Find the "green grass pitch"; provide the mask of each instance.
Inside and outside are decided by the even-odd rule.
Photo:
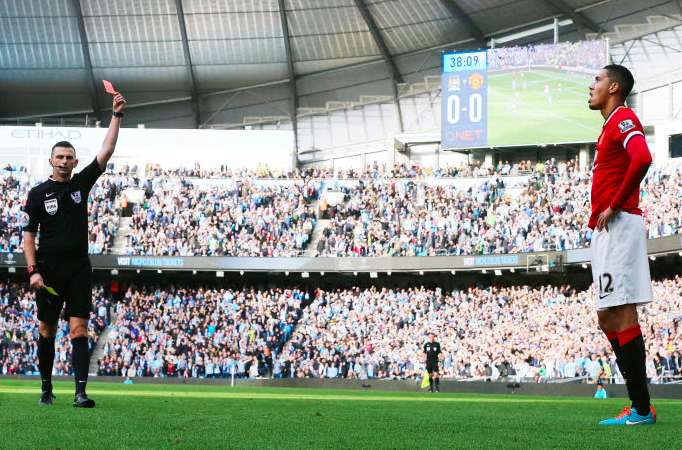
[[[595,142],[601,130],[603,120],[598,111],[591,111],[588,107],[588,89],[593,80],[593,76],[562,71],[545,69],[533,69],[489,74],[488,109],[488,146],[506,146],[551,143],[586,142]],[[544,92],[547,85],[549,95]]]
[[[679,448],[682,417],[682,401],[655,400],[660,422],[649,427],[605,428],[597,426],[597,419],[617,413],[624,403],[623,399],[596,400],[588,398],[553,398],[512,395],[501,396],[416,392],[383,392],[377,391],[265,388],[206,385],[130,385],[90,382],[89,395],[98,402],[97,408],[90,410],[76,409],[71,406],[73,384],[64,382],[55,384],[56,403],[51,407],[38,407],[39,382],[1,380],[0,385],[0,405],[2,409],[0,447],[36,449],[106,448],[185,448],[200,449],[223,448],[348,448],[598,448]]]

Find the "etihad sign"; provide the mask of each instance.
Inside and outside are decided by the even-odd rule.
[[[27,128],[21,128],[12,130],[10,137],[17,139],[65,140],[74,141],[82,138],[82,133],[80,130],[72,129],[45,129],[37,127]]]

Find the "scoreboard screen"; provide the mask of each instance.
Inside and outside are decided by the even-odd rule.
[[[488,88],[487,65],[487,52],[482,50],[477,52],[449,53],[443,53],[442,70],[442,143],[444,147],[452,148],[473,147],[479,147],[487,145],[487,94]]]
[[[443,149],[465,149],[525,145],[594,142],[600,131],[601,117],[598,112],[590,111],[587,105],[588,89],[595,75],[607,62],[607,42],[602,40],[517,47],[508,47],[476,51],[446,52],[441,55],[441,145]]]

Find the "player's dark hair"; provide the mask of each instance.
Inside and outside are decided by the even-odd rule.
[[[54,151],[55,148],[58,147],[70,148],[74,150],[75,153],[75,148],[70,142],[66,141],[60,141],[53,145],[53,146],[51,150],[51,155],[53,155]]]
[[[631,72],[624,66],[615,64],[611,64],[604,67],[608,74],[609,79],[619,84],[620,88],[620,94],[622,99],[625,100],[631,92],[634,85],[634,78]]]

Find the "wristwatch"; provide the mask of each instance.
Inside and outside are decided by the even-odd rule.
[[[114,117],[121,118],[124,116],[124,113],[122,112],[113,111],[112,114]]]

